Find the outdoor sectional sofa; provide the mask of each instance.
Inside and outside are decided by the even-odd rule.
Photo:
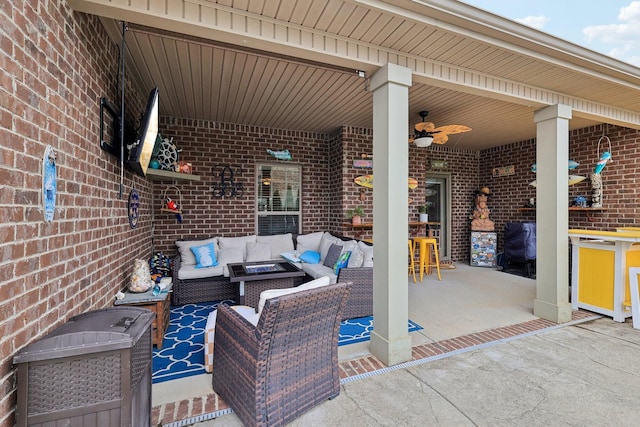
[[[319,277],[328,276],[331,283],[344,282],[353,282],[351,293],[343,314],[344,319],[368,316],[373,315],[373,247],[369,243],[324,232],[315,232],[294,237],[290,233],[271,236],[216,237],[198,240],[180,240],[175,242],[179,252],[173,260],[173,288],[170,301],[175,305],[224,300],[238,301],[239,287],[237,283],[230,283],[227,263],[278,260],[285,260],[280,254],[285,253],[297,256],[309,251],[320,254],[319,263],[293,262],[307,274],[295,279],[294,286]],[[197,268],[197,260],[194,254],[198,248],[205,245],[214,250],[218,264],[213,267]],[[337,249],[331,245],[340,246],[340,253],[351,252],[347,266],[335,273],[333,267],[326,266],[327,255],[335,255]]]

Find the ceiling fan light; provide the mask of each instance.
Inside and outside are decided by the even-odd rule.
[[[431,145],[433,141],[433,136],[422,136],[424,137],[419,137],[414,140],[414,144],[415,143],[417,147],[421,147],[422,148],[427,147]]]

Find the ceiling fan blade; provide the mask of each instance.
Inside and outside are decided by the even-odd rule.
[[[442,126],[435,129],[435,130],[440,131],[447,134],[456,134],[470,131],[473,130],[469,127],[464,125],[445,125],[447,126]]]
[[[435,125],[431,122],[421,122],[416,124],[414,130],[415,128],[416,133],[423,132],[431,132],[435,129]]]
[[[443,132],[441,132],[436,134],[435,133],[433,143],[436,144],[445,144],[448,140],[448,134]]]

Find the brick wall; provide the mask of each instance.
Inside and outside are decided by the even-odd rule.
[[[571,175],[586,176],[586,180],[569,187],[567,207],[580,195],[585,196],[589,202],[592,192],[589,178],[599,158],[598,143],[604,132],[611,142],[612,158],[601,174],[603,181],[603,212],[569,211],[569,229],[593,229],[613,231],[616,227],[637,225],[640,215],[639,201],[640,191],[636,184],[640,178],[639,144],[640,135],[637,131],[610,125],[599,125],[570,132],[569,139],[569,158],[579,163],[578,168],[566,172]],[[535,222],[536,218],[535,212],[517,210],[525,205],[529,198],[536,197],[536,188],[528,184],[537,177],[531,170],[531,165],[536,162],[536,151],[535,140],[529,140],[484,150],[480,154],[480,186],[488,186],[493,192],[488,204],[491,210],[491,219],[495,221],[500,252],[503,247],[503,232],[506,222]],[[500,177],[491,176],[494,167],[514,166],[515,175]],[[599,153],[609,149],[609,145],[602,142]]]
[[[441,146],[433,145],[426,149],[415,148],[417,156],[424,157],[424,161],[410,162],[419,164],[423,169],[417,172],[420,182],[424,183],[430,173],[449,173],[451,178],[451,260],[458,262],[468,262],[470,255],[470,224],[469,215],[472,210],[472,197],[479,184],[478,175],[478,152],[473,150],[452,148]],[[437,169],[431,169],[432,161],[443,161],[447,165],[443,168]],[[417,204],[418,205],[424,203],[424,196]]]
[[[116,291],[125,286],[128,267],[135,257],[150,255],[150,207],[143,202],[139,226],[133,231],[128,224],[126,198],[134,182],[144,202],[149,199],[149,182],[126,173],[124,178],[125,200],[119,199],[118,188],[120,170],[115,158],[99,149],[99,108],[101,95],[113,100],[119,99],[118,48],[110,41],[96,17],[72,12],[66,2],[6,2],[1,9],[2,39],[0,46],[0,238],[0,382],[0,427],[13,426],[16,400],[16,380],[12,362],[14,354],[30,342],[45,335],[74,315],[111,305]],[[41,203],[43,154],[47,145],[51,145],[57,154],[57,199],[54,222],[44,223]],[[128,109],[140,111],[147,96],[135,96],[128,87]]]
[[[339,234],[366,239],[373,238],[372,229],[356,230],[347,224],[351,221],[346,218],[347,211],[359,206],[364,208],[362,223],[373,223],[373,190],[357,185],[354,181],[357,176],[373,174],[373,170],[368,168],[353,168],[353,159],[362,159],[363,154],[372,156],[373,150],[373,130],[349,126],[341,127],[339,151],[339,157],[336,161],[338,169],[336,173],[340,175],[340,197],[336,199],[335,228]]]
[[[105,33],[98,18],[71,11],[66,2],[32,2],[6,2],[0,10],[2,41],[0,48],[0,249],[0,385],[0,427],[13,426],[17,386],[12,361],[15,352],[61,325],[71,316],[111,305],[116,291],[126,285],[128,272],[134,259],[151,255],[152,239],[156,250],[171,251],[176,238],[212,235],[240,235],[254,232],[253,182],[256,162],[276,162],[265,150],[289,148],[303,169],[303,232],[338,228],[344,220],[343,212],[359,199],[361,189],[353,185],[355,170],[347,165],[354,157],[371,152],[371,130],[343,127],[328,135],[163,117],[160,128],[165,136],[174,137],[184,159],[192,162],[202,181],[177,183],[182,193],[185,213],[182,225],[172,216],[158,212],[164,184],[124,173],[124,198],[119,197],[120,168],[117,160],[99,148],[99,102],[102,95],[113,101],[119,99],[118,48]],[[423,202],[424,181],[430,172],[430,160],[445,160],[452,178],[453,260],[468,261],[468,233],[473,191],[486,184],[495,192],[489,205],[498,229],[509,221],[533,220],[533,214],[516,211],[536,190],[527,185],[535,177],[528,171],[535,158],[535,142],[526,140],[480,153],[435,146],[425,150],[410,146],[410,174],[421,184],[411,196],[415,206]],[[603,171],[605,212],[570,214],[570,227],[610,230],[621,225],[636,225],[638,218],[638,152],[640,132],[612,126],[596,126],[570,133],[570,157],[582,164],[575,173],[587,176],[597,160],[597,142],[604,132],[612,141],[613,162]],[[44,224],[41,203],[42,159],[47,144],[57,152],[58,196],[54,222]],[[235,167],[246,192],[240,199],[214,199],[210,192],[219,164]],[[136,229],[129,228],[126,197],[133,186],[141,193],[140,219]],[[130,120],[142,110],[147,97],[127,85],[127,112]],[[515,164],[516,176],[501,178],[491,176],[492,168]],[[571,188],[571,196],[590,193],[588,181]],[[371,192],[365,192],[365,220],[371,220]],[[415,210],[410,208],[410,219],[416,218]]]
[[[255,187],[256,163],[271,163],[294,164],[302,166],[302,233],[329,229],[331,191],[327,184],[330,180],[328,159],[329,143],[327,135],[308,132],[273,129],[244,125],[169,118],[160,119],[160,131],[163,137],[172,138],[180,151],[179,159],[193,163],[193,173],[201,177],[199,182],[180,181],[175,183],[180,192],[182,200],[182,223],[178,223],[174,214],[161,212],[162,196],[172,182],[154,182],[152,206],[154,219],[153,241],[155,250],[171,256],[175,255],[175,241],[182,238],[201,238],[215,236],[233,237],[256,233],[255,214]],[[220,181],[220,172],[226,164],[234,171],[234,180],[245,187],[241,197],[214,198],[211,191],[213,184]],[[288,149],[294,158],[290,161],[277,160],[267,153],[266,149],[277,150]],[[166,192],[176,199],[177,191],[172,188]]]
[[[410,143],[409,148],[409,176],[417,180],[418,188],[409,191],[408,221],[418,221],[417,207],[425,202],[426,180],[431,172],[450,173],[452,189],[452,234],[451,259],[462,262],[469,259],[468,240],[469,235],[468,206],[467,198],[477,188],[478,166],[478,152],[473,150],[463,150],[452,147],[433,145],[428,148],[420,148]],[[336,217],[341,223],[345,222],[345,212],[357,206],[363,206],[365,211],[363,222],[373,222],[373,190],[358,186],[353,180],[358,176],[373,173],[372,169],[353,168],[353,159],[359,159],[364,154],[372,154],[373,146],[372,130],[343,126],[341,134],[341,148],[335,151],[341,153],[341,170],[336,172],[342,175],[342,208],[337,211]],[[443,169],[431,170],[431,160],[445,161],[447,166]],[[342,226],[340,232],[345,235],[355,235],[355,230],[350,226]],[[361,230],[360,238],[372,238],[372,230]],[[423,233],[423,230],[410,229],[411,234]]]

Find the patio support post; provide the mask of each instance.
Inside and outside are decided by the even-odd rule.
[[[536,298],[534,302],[534,315],[558,323],[571,321],[571,307],[568,301],[568,265],[569,261],[568,220],[568,157],[569,121],[572,116],[572,110],[570,106],[558,104],[535,111],[534,118],[537,128],[536,151],[537,171],[536,175],[537,187],[536,219],[537,225]]]
[[[392,64],[386,64],[372,76],[370,87],[373,93],[373,147],[375,184],[373,189],[374,239],[373,251],[374,263],[374,329],[371,334],[370,352],[388,366],[411,360],[412,354],[411,339],[407,331],[408,315],[408,286],[407,271],[408,249],[407,245],[408,231],[408,188],[407,184],[408,172],[408,94],[412,79],[411,69]]]

